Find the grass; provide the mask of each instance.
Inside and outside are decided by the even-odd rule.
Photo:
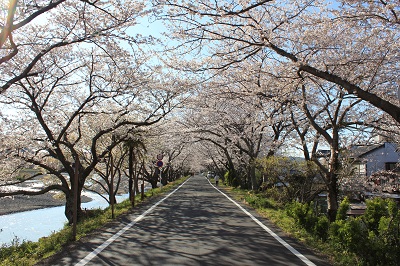
[[[72,235],[72,228],[66,225],[62,230],[52,233],[50,236],[41,238],[37,242],[27,241],[21,241],[17,238],[9,245],[3,245],[0,249],[0,266],[28,266],[36,264],[42,260],[51,256],[62,250],[67,244],[71,243]],[[76,239],[78,240],[87,235],[95,230],[100,228],[108,223],[114,221],[111,218],[111,209],[107,207],[104,211],[99,209],[88,212],[85,218],[81,222],[77,224],[77,234]],[[141,195],[137,195],[135,199],[135,209],[150,198],[169,191],[181,184],[188,179],[188,177],[184,177],[165,186],[147,191],[143,201],[141,199]],[[114,206],[114,213],[116,218],[133,210],[129,200],[126,200]]]

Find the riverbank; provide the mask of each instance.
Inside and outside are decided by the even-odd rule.
[[[65,199],[54,198],[54,193],[47,193],[42,195],[31,196],[19,195],[11,197],[0,198],[0,215],[4,215],[19,212],[32,210],[52,207],[61,206],[65,205]],[[86,196],[82,196],[82,202],[90,202],[92,199]]]

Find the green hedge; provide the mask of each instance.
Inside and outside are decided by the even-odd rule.
[[[323,253],[332,258],[334,265],[387,266],[398,266],[400,261],[400,211],[398,205],[393,200],[376,198],[371,200],[366,201],[367,208],[364,215],[355,218],[346,216],[350,206],[349,200],[346,197],[340,204],[335,222],[330,223],[326,215],[321,215],[314,207],[313,202],[304,204],[297,202],[292,202],[284,206],[276,204],[274,200],[267,198],[267,194],[245,191],[231,190],[239,195],[249,204],[255,208],[261,213],[275,222],[285,231],[303,241],[314,248],[318,248]],[[275,216],[280,216],[277,221]]]
[[[344,256],[337,256],[338,264],[343,265],[350,263],[358,265],[399,265],[400,259],[400,212],[396,204],[393,200],[387,200],[376,198],[366,202],[367,208],[365,214],[356,218],[345,216],[350,204],[346,198],[340,205],[338,212],[336,221],[330,224],[326,216],[318,216],[312,208],[312,204],[303,204],[295,202],[288,205],[286,211],[289,216],[293,217],[297,223],[315,236],[327,242],[336,250],[338,254]]]
[[[358,257],[361,265],[399,265],[400,259],[400,212],[398,207],[393,200],[386,200],[379,198],[366,201],[367,208],[365,214],[356,218],[351,217],[346,219],[339,219],[331,224],[329,234],[330,240],[333,245],[344,252],[352,252]]]

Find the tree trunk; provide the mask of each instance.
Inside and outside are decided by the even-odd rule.
[[[153,175],[152,175],[150,180],[149,180],[151,184],[153,189],[156,188],[157,188],[157,184],[159,179],[159,172],[157,170],[156,168],[156,170]]]
[[[256,178],[256,168],[252,160],[250,163],[249,170],[249,177],[251,184],[251,189],[254,191],[258,190],[259,186],[257,185],[259,185]]]
[[[133,187],[133,181],[130,177],[129,179],[128,187],[129,192],[128,190],[129,195],[129,199],[131,203],[131,204],[133,208],[135,204],[134,202]]]
[[[153,179],[152,179],[150,183],[151,183],[153,189],[157,188],[157,181]]]
[[[334,222],[335,221],[338,208],[338,198],[337,183],[337,179],[336,174],[332,174],[336,176],[335,177],[331,177],[331,179],[328,185],[328,197],[327,201],[328,207],[328,218],[330,222]]]
[[[130,170],[132,168],[132,175],[130,172],[130,186],[129,191],[130,195],[129,195],[132,208],[135,207],[135,198],[138,192],[138,175],[137,166],[137,162],[135,160],[134,169],[132,164],[132,167],[130,164]],[[133,160],[132,163],[133,165]],[[133,168],[134,170],[133,172]],[[131,172],[131,170],[129,171]]]
[[[73,224],[73,220],[74,202],[74,195],[73,190],[69,190],[69,193],[66,194],[65,215],[68,221],[68,224],[71,225]],[[78,195],[77,200],[78,198],[78,202],[77,207],[78,205],[77,212],[77,222],[79,222],[80,221],[82,216],[81,201],[81,196],[80,198],[81,192],[81,188],[78,188]]]
[[[116,193],[115,190],[112,194],[114,195],[109,195],[108,199],[109,198],[110,205],[112,204],[110,203],[117,204],[118,203],[116,197]]]
[[[134,174],[135,172],[133,179],[134,180],[133,185],[134,183],[133,188],[133,197],[135,197],[139,192],[139,172],[137,162],[135,162],[134,167]]]
[[[133,185],[133,152],[133,148],[131,145],[129,148],[129,156],[128,160],[129,168],[129,184],[128,182],[129,190],[129,198],[131,202],[132,207],[134,207],[135,203],[134,204]]]
[[[329,163],[329,172],[327,182],[328,180],[328,217],[331,222],[335,221],[338,208],[338,186],[337,182],[338,178],[338,173],[340,166],[338,155],[338,146],[339,148],[338,139],[338,134],[333,134],[333,141],[331,145],[331,153]]]

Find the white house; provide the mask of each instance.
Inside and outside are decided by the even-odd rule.
[[[379,144],[354,146],[351,149],[351,158],[355,161],[353,162],[355,173],[361,176],[371,176],[373,173],[384,170],[396,170],[400,157],[400,153],[398,152],[396,144],[387,142]]]

